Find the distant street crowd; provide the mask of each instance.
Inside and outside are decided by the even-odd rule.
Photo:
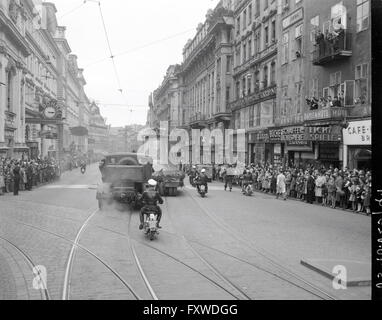
[[[35,187],[41,184],[53,182],[55,180],[61,175],[60,168],[57,162],[53,159],[22,160],[7,158],[0,158],[0,195],[7,193],[13,193],[14,195],[18,195],[20,191],[31,191],[33,187]]]
[[[354,169],[353,171],[348,169],[342,170],[331,166],[328,168],[311,166],[304,168],[281,168],[270,165],[249,165],[244,171],[239,173],[235,166],[221,166],[213,167],[213,180],[220,180],[225,182],[225,190],[229,186],[232,190],[232,183],[243,184],[251,184],[254,190],[284,197],[284,199],[291,198],[306,202],[310,204],[316,203],[328,207],[346,209],[361,213],[371,214],[371,199],[372,175],[371,171]]]

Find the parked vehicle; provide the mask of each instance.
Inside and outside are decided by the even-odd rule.
[[[101,162],[100,168],[103,182],[98,188],[96,197],[98,201],[100,210],[102,209],[106,201],[109,205],[114,201],[129,204],[136,208],[140,208],[142,205],[140,199],[145,187],[146,182],[152,177],[152,159],[148,157],[134,153],[121,153],[117,154],[111,154],[105,157]]]
[[[154,172],[152,178],[158,182],[158,190],[161,196],[176,196],[179,187],[184,187],[184,182],[185,176],[184,172],[180,170],[174,165],[169,164],[165,165],[157,164],[153,165]]]

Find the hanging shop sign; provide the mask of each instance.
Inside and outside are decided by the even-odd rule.
[[[345,145],[371,145],[372,141],[372,131],[371,120],[368,120],[364,121],[360,121],[350,122],[348,128],[343,130],[343,134],[344,142]]]

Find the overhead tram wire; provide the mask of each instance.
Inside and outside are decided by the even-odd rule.
[[[167,41],[175,38],[190,32],[194,30],[194,28],[183,31],[183,32],[172,35],[165,38],[159,39],[143,45],[124,51],[115,55],[114,54],[114,58],[122,56],[139,50],[142,49]],[[87,65],[86,68],[100,63],[110,58],[108,56],[107,58],[103,58],[93,62],[92,63]]]
[[[110,38],[107,30],[105,21],[102,9],[101,2],[102,1],[94,0],[88,0],[86,1],[93,2],[94,2],[98,4],[100,15],[104,31],[108,48],[109,49],[110,57],[109,57],[112,61],[114,73],[117,81],[118,86],[118,90],[123,96],[123,92],[120,79],[116,65],[115,60],[114,61],[115,56],[113,55],[113,51],[111,47]]]

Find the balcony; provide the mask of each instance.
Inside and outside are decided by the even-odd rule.
[[[307,121],[311,121],[334,120],[342,120],[347,117],[348,117],[350,112],[351,108],[347,107],[328,107],[320,109],[308,111],[304,113],[298,114],[289,115],[281,116],[275,121],[277,125],[285,126],[289,125],[302,124]]]
[[[207,125],[206,116],[199,112],[190,117],[190,125],[191,127],[196,129],[199,128],[205,128]]]
[[[352,56],[352,34],[347,30],[342,30],[335,33],[331,33],[325,36],[321,33],[316,36],[316,43],[315,48],[313,52],[313,64],[318,66],[322,66],[329,63],[343,59],[348,58]]]

